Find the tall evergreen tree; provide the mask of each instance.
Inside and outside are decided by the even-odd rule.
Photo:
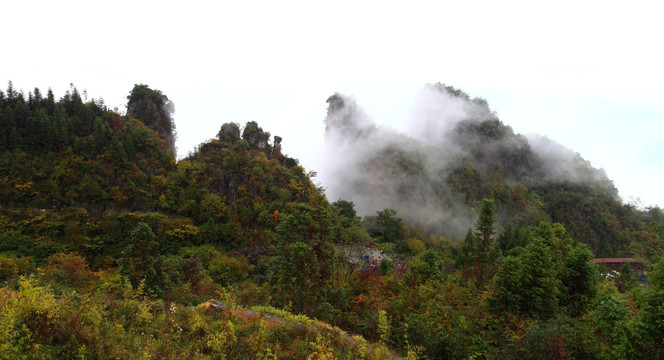
[[[42,107],[42,103],[43,99],[42,95],[39,89],[35,88],[33,92],[29,93],[29,99],[28,103],[31,110],[32,111],[36,111]]]
[[[55,106],[55,98],[52,89],[49,88],[47,93],[47,97],[44,102],[44,106],[46,109],[49,116],[54,114]]]
[[[562,280],[565,292],[564,296],[561,300],[562,304],[567,306],[571,315],[576,316],[582,313],[589,301],[593,299],[597,291],[598,273],[596,267],[590,264],[590,261],[593,257],[592,253],[586,244],[580,243],[570,250],[564,260],[565,264],[562,275]]]
[[[493,199],[483,199],[479,218],[476,224],[476,230],[475,234],[476,244],[476,249],[474,261],[477,269],[477,281],[479,285],[483,284],[485,277],[485,273],[495,261],[496,255],[496,247],[492,238],[495,232],[495,204]]]
[[[69,117],[67,117],[66,113],[63,106],[58,105],[54,107],[53,123],[54,129],[58,143],[61,146],[70,145],[73,133],[74,133],[73,126]]]
[[[474,257],[477,250],[477,246],[475,236],[471,228],[469,228],[466,236],[464,240],[456,262],[457,267],[463,267],[472,266],[474,261]]]
[[[540,237],[533,237],[525,247],[515,256],[507,256],[501,261],[501,265],[494,278],[495,292],[491,300],[493,304],[502,315],[515,314],[525,315],[534,319],[544,319],[555,316],[559,297],[560,281],[558,281],[551,249],[547,244],[546,240]]]
[[[18,145],[19,139],[18,131],[16,127],[14,112],[10,106],[6,106],[3,113],[5,129],[5,134],[4,132],[5,139],[5,143],[6,149],[14,149]]]
[[[30,133],[31,143],[33,149],[45,151],[49,151],[53,132],[53,128],[51,120],[48,116],[44,108],[38,110],[34,118],[31,119]]]
[[[93,131],[95,147],[100,151],[107,147],[111,139],[111,132],[110,127],[107,122],[103,121],[97,116],[94,121],[93,127]]]
[[[10,81],[9,80],[6,94],[6,98],[10,101],[12,101],[17,97],[17,93],[14,88],[13,85],[12,81]]]
[[[10,125],[8,124],[7,113],[4,109],[0,108],[0,150],[5,150],[8,148],[7,145],[7,141],[10,129]]]

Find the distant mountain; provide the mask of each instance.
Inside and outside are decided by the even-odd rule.
[[[332,95],[327,101],[329,105],[326,120],[326,142],[328,166],[325,170],[328,195],[333,199],[340,198],[354,201],[360,214],[372,214],[385,208],[392,208],[411,225],[432,233],[457,238],[462,237],[475,221],[482,198],[495,198],[502,227],[524,227],[544,220],[564,223],[573,236],[590,244],[596,253],[613,254],[625,247],[630,241],[625,234],[624,208],[611,181],[602,170],[594,168],[578,154],[546,138],[525,136],[515,133],[497,117],[484,99],[471,97],[460,90],[440,84],[428,85],[422,93],[407,135],[376,125],[352,98],[339,94]]]

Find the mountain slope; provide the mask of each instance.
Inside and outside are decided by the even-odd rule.
[[[475,221],[482,198],[495,198],[501,226],[521,227],[535,224],[543,220],[563,223],[574,237],[590,244],[597,255],[607,256],[624,251],[630,242],[640,238],[627,235],[627,228],[637,232],[647,227],[634,210],[622,204],[612,183],[602,171],[594,168],[577,154],[547,139],[516,134],[498,118],[483,99],[471,98],[460,90],[440,84],[425,87],[408,135],[375,125],[352,98],[337,94],[330,97],[326,121],[326,141],[328,166],[325,170],[329,197],[353,200],[361,214],[371,214],[385,208],[392,208],[411,225],[429,232],[454,238],[461,238]]]

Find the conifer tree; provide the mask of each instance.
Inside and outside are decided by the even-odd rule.
[[[70,145],[73,132],[71,120],[67,116],[65,112],[64,107],[58,105],[54,107],[53,114],[54,112],[53,119],[54,119],[53,124],[56,137],[59,145],[63,146]]]
[[[18,136],[18,132],[16,128],[15,118],[13,110],[10,106],[6,106],[4,110],[3,116],[4,120],[4,126],[5,145],[6,149],[14,149],[17,145],[19,140]]]
[[[31,119],[31,126],[30,133],[32,145],[33,148],[39,150],[46,151],[50,150],[51,139],[53,132],[53,127],[50,119],[47,114],[44,108],[38,110],[35,117]]]
[[[9,100],[13,100],[17,97],[17,93],[14,89],[12,81],[10,81],[9,80],[6,94],[6,98]]]
[[[111,140],[111,154],[113,162],[116,168],[116,178],[117,176],[117,169],[123,169],[126,155],[125,153],[124,146],[120,139],[118,135],[114,135]]]
[[[459,267],[464,267],[472,265],[477,246],[474,234],[471,228],[469,228],[466,236],[464,239],[456,264]]]
[[[33,92],[29,93],[29,99],[28,104],[30,108],[31,111],[36,111],[42,107],[42,104],[43,98],[39,89],[35,88]]]
[[[0,150],[4,150],[7,149],[7,140],[9,133],[10,130],[7,117],[7,112],[2,109],[0,109]]]
[[[46,109],[49,116],[54,114],[55,106],[55,98],[52,89],[49,88],[48,92],[47,93],[47,97],[45,101],[44,102],[44,106]]]
[[[484,199],[482,205],[479,218],[476,224],[475,241],[477,246],[474,260],[477,270],[477,281],[479,285],[483,284],[485,272],[494,262],[496,255],[496,248],[492,237],[495,232],[495,204],[493,199]]]

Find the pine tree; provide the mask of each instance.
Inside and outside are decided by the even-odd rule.
[[[54,114],[55,106],[55,98],[52,89],[49,88],[48,92],[47,93],[47,97],[45,101],[44,102],[44,106],[46,109],[49,116],[50,116]]]
[[[122,170],[124,167],[124,163],[126,156],[123,144],[120,138],[116,135],[113,135],[111,142],[111,154],[115,168],[115,177],[117,177],[117,171],[118,169]]]
[[[8,136],[10,131],[10,127],[8,123],[7,114],[7,112],[2,109],[0,109],[0,151],[8,149],[7,144]]]
[[[5,143],[6,149],[10,150],[15,148],[18,144],[20,139],[16,125],[15,118],[13,110],[10,106],[6,106],[4,112],[4,122],[6,126],[5,134]]]
[[[93,128],[93,133],[95,140],[94,140],[97,151],[103,150],[109,143],[111,139],[111,131],[109,126],[107,122],[102,121],[100,117],[96,117],[94,121]]]
[[[51,138],[54,131],[51,120],[48,116],[45,109],[38,110],[35,117],[31,121],[30,135],[32,147],[37,150],[44,151],[50,150]]]
[[[8,84],[6,95],[7,99],[11,101],[15,99],[17,97],[17,93],[14,89],[12,81],[9,81]]]
[[[479,285],[482,285],[485,279],[485,273],[495,260],[496,256],[496,247],[492,237],[495,232],[495,204],[493,199],[484,199],[482,205],[479,218],[476,224],[476,229],[475,236],[477,249],[476,250],[474,262],[477,269],[477,281]]]
[[[477,245],[473,231],[469,227],[466,237],[465,237],[456,263],[457,267],[465,267],[473,264],[474,257],[477,249]]]
[[[33,92],[29,93],[29,99],[28,103],[30,108],[32,111],[36,111],[42,107],[42,104],[43,98],[39,89],[35,88]]]
[[[54,119],[53,124],[56,135],[57,140],[59,145],[64,146],[70,145],[73,131],[71,120],[67,116],[64,107],[57,105],[54,109]]]
[[[16,99],[18,99],[15,104],[13,108],[15,122],[17,129],[21,130],[25,129],[26,125],[31,114],[30,110],[27,104],[24,100],[21,93]]]

